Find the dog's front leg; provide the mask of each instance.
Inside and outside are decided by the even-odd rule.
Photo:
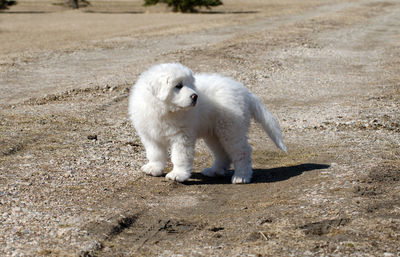
[[[146,150],[146,154],[148,161],[148,163],[143,166],[142,166],[141,170],[145,173],[149,175],[156,176],[161,176],[163,173],[164,169],[167,159],[167,148],[164,144],[159,141],[156,141],[145,135],[142,135],[141,138]]]
[[[193,164],[193,159],[195,142],[194,137],[187,136],[183,135],[183,136],[173,139],[171,143],[171,160],[173,164],[173,170],[165,176],[168,179],[173,180],[181,182],[186,181],[191,175]]]

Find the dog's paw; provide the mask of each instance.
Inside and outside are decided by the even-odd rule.
[[[208,168],[204,169],[201,173],[202,173],[202,175],[209,177],[225,176],[226,171],[222,169],[217,170],[212,168]]]
[[[249,175],[244,176],[240,175],[233,175],[232,178],[232,184],[246,184],[251,182],[251,177],[253,176]]]
[[[141,170],[145,173],[152,176],[161,176],[163,173],[164,166],[160,163],[152,162],[150,162],[145,165],[141,167]]]
[[[191,174],[192,173],[182,172],[170,171],[166,176],[167,179],[176,181],[181,182],[185,181],[190,178]]]

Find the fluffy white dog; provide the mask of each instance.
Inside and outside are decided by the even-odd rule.
[[[153,176],[161,176],[165,167],[168,155],[168,148],[171,147],[171,158],[173,165],[173,170],[166,175],[167,179],[183,182],[191,176],[195,143],[197,138],[203,138],[213,154],[215,160],[213,166],[202,171],[203,176],[223,176],[233,162],[235,170],[232,179],[232,183],[249,183],[252,177],[251,156],[252,151],[247,139],[247,135],[251,117],[260,123],[277,146],[284,151],[286,150],[278,123],[274,117],[255,95],[240,83],[229,78],[214,74],[199,74],[193,75],[190,69],[178,63],[168,63],[154,66],[142,74],[132,89],[129,101],[129,111],[131,119],[145,147],[148,163],[142,167],[142,171]]]

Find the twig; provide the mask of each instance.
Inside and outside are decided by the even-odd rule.
[[[269,241],[268,237],[261,231],[259,231],[259,232],[266,241]]]

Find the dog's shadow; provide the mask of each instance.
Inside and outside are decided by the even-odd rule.
[[[297,165],[294,166],[283,167],[268,169],[254,169],[251,183],[270,183],[282,181],[287,180],[291,178],[302,174],[302,173],[314,170],[326,169],[330,167],[330,165],[324,164],[308,163]],[[183,183],[189,185],[196,185],[219,184],[231,184],[231,174],[223,177],[208,177],[204,176],[200,173],[193,173],[190,180]],[[230,173],[232,174],[232,170]]]

